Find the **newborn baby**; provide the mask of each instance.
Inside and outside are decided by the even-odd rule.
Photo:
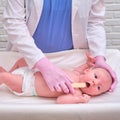
[[[71,71],[72,70],[68,70],[64,69],[63,71],[67,73],[67,75],[71,78],[72,82],[71,84],[78,83],[83,83],[85,84],[84,88],[75,88],[75,93],[73,94],[67,94],[63,93],[60,86],[58,84],[58,88],[57,88],[60,92],[53,91],[53,92],[49,89],[40,72],[35,70],[31,70],[28,68],[26,63],[24,59],[22,57],[21,59],[17,61],[10,71],[8,72],[1,67],[0,68],[0,84],[5,84],[11,91],[17,95],[21,96],[31,96],[36,95],[34,96],[49,97],[53,97],[57,98],[56,103],[61,104],[68,104],[81,103],[85,103],[89,102],[90,96],[94,96],[99,95],[108,91],[112,83],[112,79],[110,75],[105,69],[99,68],[95,68],[91,67],[86,63]]]

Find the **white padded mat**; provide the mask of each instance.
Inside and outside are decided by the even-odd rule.
[[[13,120],[15,119],[20,120],[18,119],[25,120],[39,120],[43,119],[50,120],[74,120],[72,119],[79,120],[101,120],[99,119],[106,120],[114,120],[112,119],[119,120],[120,118],[120,82],[118,82],[117,86],[114,92],[109,92],[103,95],[97,97],[91,98],[90,102],[86,104],[70,105],[59,105],[55,104],[55,99],[36,97],[22,97],[16,96],[9,91],[4,85],[0,86],[0,120]],[[86,50],[81,50],[75,49],[77,50],[73,50],[61,52],[56,53],[46,54],[49,59],[58,66],[63,68],[72,69],[84,63],[86,59],[85,52],[86,54]],[[115,49],[108,49],[106,52],[107,63],[115,70],[119,81],[120,81],[120,51]],[[0,66],[2,66],[6,69],[9,70],[16,60],[22,57],[20,54],[13,52],[0,52]],[[26,116],[30,116],[27,119]],[[15,113],[11,115],[11,113]],[[19,119],[18,117],[17,115],[19,115]]]

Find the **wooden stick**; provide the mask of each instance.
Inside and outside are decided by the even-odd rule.
[[[72,83],[72,86],[75,88],[82,88],[86,87],[86,83]]]

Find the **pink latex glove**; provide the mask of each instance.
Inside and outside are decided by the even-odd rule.
[[[72,93],[73,95],[74,91],[74,90],[71,84],[72,81],[70,79],[63,70],[60,69],[49,61],[46,57],[43,58],[35,64],[35,66],[42,74],[47,84],[51,91],[63,92],[62,91],[65,93]]]
[[[95,67],[100,67],[106,69],[111,75],[113,80],[113,84],[111,86],[110,90],[108,91],[112,92],[115,88],[117,84],[118,80],[117,82],[117,77],[115,73],[112,69],[106,62],[104,57],[102,56],[98,56],[94,58],[95,62],[94,60],[95,64],[94,68]]]

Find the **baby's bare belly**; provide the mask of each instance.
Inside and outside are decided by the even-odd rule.
[[[40,72],[37,72],[33,75],[35,75],[35,88],[38,96],[47,97],[57,97],[61,95],[62,94],[64,93],[56,92],[52,92],[48,87]]]

